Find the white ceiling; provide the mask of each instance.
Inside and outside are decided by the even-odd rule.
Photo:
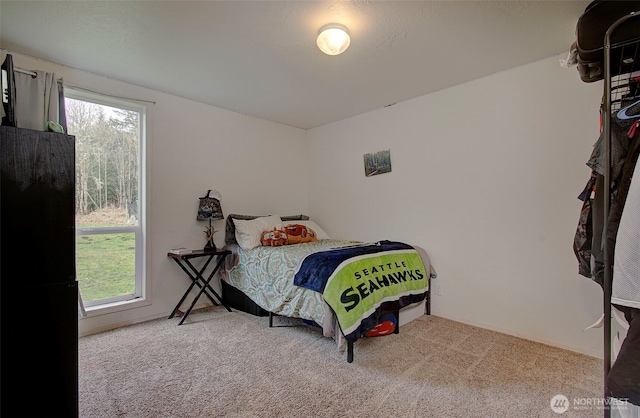
[[[590,0],[569,1],[166,1],[20,1],[0,0],[0,48],[48,60],[245,114],[305,129],[316,127],[567,51],[574,40],[576,22]],[[350,28],[351,46],[343,55],[325,56],[315,44],[318,28],[329,22],[343,23]]]

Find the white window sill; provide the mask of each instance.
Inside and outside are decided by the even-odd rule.
[[[85,307],[86,312],[86,316],[79,319],[81,320],[86,318],[93,317],[129,310],[151,305],[151,302],[145,299],[141,298],[137,298],[131,300],[115,302],[98,305],[87,307]]]

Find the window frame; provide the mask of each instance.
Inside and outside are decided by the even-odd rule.
[[[135,112],[140,114],[138,153],[139,158],[138,165],[138,225],[126,225],[110,227],[76,228],[76,236],[113,234],[120,233],[134,233],[135,239],[135,290],[133,294],[122,295],[83,303],[88,317],[100,315],[150,305],[150,288],[147,275],[146,239],[147,175],[147,129],[149,109],[145,103],[131,99],[127,99],[90,91],[75,87],[64,86],[64,97],[73,99]]]

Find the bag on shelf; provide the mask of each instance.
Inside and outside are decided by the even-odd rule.
[[[611,0],[596,0],[589,4],[579,19],[576,28],[576,36],[578,71],[583,82],[595,82],[604,78],[604,38],[609,27],[619,19],[634,12],[640,13],[640,1],[636,0],[631,1]],[[612,34],[611,41],[611,46],[617,46],[640,38],[640,25],[636,19],[621,24]],[[635,50],[620,48],[612,48],[611,55],[611,76],[628,73],[628,64],[633,65],[633,61],[624,63],[635,55]]]

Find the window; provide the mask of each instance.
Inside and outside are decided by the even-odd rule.
[[[76,270],[79,287],[83,301],[88,311],[124,303],[144,298],[144,193],[143,163],[145,107],[136,103],[71,89],[65,89],[68,132],[76,137]]]

